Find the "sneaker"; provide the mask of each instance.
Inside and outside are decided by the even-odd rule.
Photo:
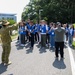
[[[38,42],[38,44],[41,44],[41,42]]]
[[[30,47],[30,49],[33,49],[33,47]]]
[[[32,48],[31,45],[30,48]]]
[[[10,60],[9,62],[4,64],[7,66],[9,65],[12,64]]]
[[[48,44],[46,44],[46,47],[48,47]]]
[[[26,45],[22,44],[20,46],[24,47]]]

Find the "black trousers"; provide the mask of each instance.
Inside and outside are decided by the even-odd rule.
[[[31,43],[31,47],[35,46],[34,45],[34,34],[32,32],[30,38]]]
[[[42,47],[46,47],[46,34],[41,34],[41,45]]]
[[[47,45],[50,41],[50,40],[49,37],[50,39],[49,35],[50,34],[46,34],[46,43]]]
[[[19,40],[19,36],[18,35],[17,40]]]
[[[66,41],[68,41],[68,33],[66,33]]]
[[[39,41],[39,37],[38,32],[35,32],[35,41]]]
[[[21,34],[21,44],[25,44],[25,35],[23,34]]]
[[[29,41],[30,41],[28,33],[28,31],[26,31],[26,40]]]
[[[64,42],[55,42],[55,49],[56,47],[55,53],[56,57],[59,57],[58,54],[60,51],[60,55],[62,59],[63,58],[64,52],[63,48],[64,50]],[[59,49],[60,49],[61,50],[59,50]]]

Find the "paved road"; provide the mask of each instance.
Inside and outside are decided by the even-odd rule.
[[[21,47],[17,46],[16,42],[13,42],[12,44],[12,48],[10,56],[10,60],[12,61],[12,64],[7,67],[8,66],[4,66],[0,64],[0,75],[72,75],[71,65],[70,60],[69,52],[67,47],[66,46],[64,50],[65,52],[65,57],[64,61],[63,61],[59,59],[59,60],[58,62],[55,58],[54,50],[48,49],[43,50],[41,49],[40,48],[36,43],[33,50],[33,51],[29,49],[29,45],[26,45],[26,47]],[[2,49],[0,45],[0,59],[1,57]],[[1,59],[0,61],[1,63]]]

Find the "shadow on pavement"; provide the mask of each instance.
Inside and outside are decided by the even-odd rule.
[[[30,47],[30,43],[27,43],[25,46],[25,48],[29,48]]]
[[[75,50],[75,47],[73,46],[68,46],[72,49]]]
[[[15,75],[13,74],[7,74],[10,75]]]
[[[22,50],[24,47],[18,45],[16,46],[17,50]]]
[[[39,48],[42,46],[39,44],[37,44],[36,47]]]
[[[51,48],[50,46],[49,51],[54,52],[55,52],[55,48]]]
[[[67,48],[66,44],[64,44],[64,48]]]
[[[24,46],[20,46],[20,44],[16,44],[15,47],[16,45],[17,50],[20,50],[24,48]]]
[[[46,50],[46,48],[41,48],[39,49],[40,53],[40,54],[48,52]]]
[[[66,67],[65,62],[64,64],[64,60],[59,60],[55,59],[54,63],[53,61],[53,66],[56,68],[61,69],[65,69]]]
[[[7,66],[5,66],[2,64],[0,64],[0,75],[6,71],[7,71]]]
[[[33,51],[33,49],[28,49],[27,51],[26,49],[26,54],[32,53]]]

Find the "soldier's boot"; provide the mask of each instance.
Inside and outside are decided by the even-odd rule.
[[[11,64],[13,63],[10,61],[9,62],[4,64],[7,66]]]

